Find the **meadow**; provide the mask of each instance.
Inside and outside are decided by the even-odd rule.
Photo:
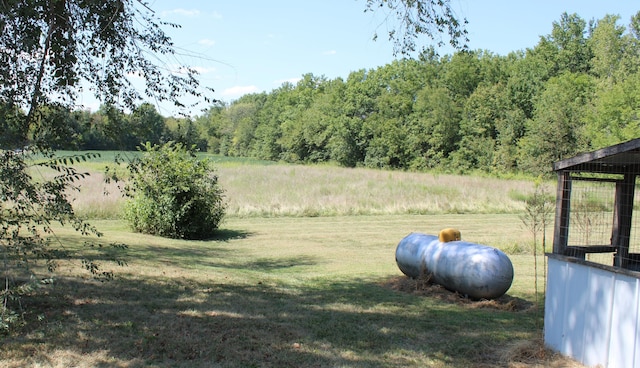
[[[80,165],[92,174],[74,195],[74,206],[106,235],[95,241],[127,243],[128,249],[118,254],[127,266],[103,262],[104,267],[115,272],[115,279],[106,283],[92,280],[77,259],[60,262],[55,281],[24,301],[28,325],[4,337],[0,349],[0,365],[7,367],[478,367],[579,367],[576,363],[544,349],[542,342],[544,259],[538,255],[536,270],[531,235],[522,222],[523,200],[533,189],[532,181],[317,166],[297,166],[249,161],[223,160],[216,162],[217,172],[228,199],[228,214],[215,239],[204,241],[173,240],[131,232],[117,214],[123,203],[116,184],[104,185],[100,172],[105,160]],[[422,280],[407,279],[395,266],[394,252],[398,241],[411,232],[437,233],[443,227],[457,227],[465,240],[496,246],[509,254],[515,269],[514,283],[506,295],[494,301],[471,301]],[[55,242],[65,249],[87,253],[99,251],[83,245],[84,239],[67,227],[55,230]]]
[[[292,217],[417,214],[506,214],[521,214],[524,208],[524,201],[533,189],[533,181],[526,179],[501,179],[476,176],[464,176],[434,173],[416,173],[401,171],[388,171],[360,168],[345,168],[326,165],[311,166],[279,164],[266,161],[210,156],[226,194],[228,204],[227,217]],[[108,152],[98,159],[80,164],[80,168],[93,174],[83,182],[81,191],[73,194],[76,211],[83,216],[90,218],[118,218],[123,200],[119,193],[118,183],[104,184],[102,172],[105,166],[112,164],[115,153]],[[555,183],[548,183],[550,192],[555,194]],[[126,153],[129,157],[135,153]]]

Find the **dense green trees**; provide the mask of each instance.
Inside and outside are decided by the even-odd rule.
[[[433,169],[457,172],[482,171],[491,173],[526,172],[536,174],[549,171],[552,162],[584,150],[598,148],[640,136],[640,13],[631,19],[628,27],[620,24],[620,17],[608,15],[597,21],[587,22],[575,14],[563,14],[533,48],[501,56],[482,50],[464,50],[439,58],[432,49],[425,49],[417,59],[401,59],[374,69],[352,71],[346,80],[306,74],[296,84],[286,83],[270,92],[246,95],[230,103],[216,102],[202,115],[191,118],[163,118],[150,103],[138,104],[128,115],[110,104],[93,113],[50,107],[41,110],[41,118],[64,122],[63,129],[33,130],[32,138],[46,141],[58,148],[98,149],[134,149],[142,142],[160,143],[174,141],[218,154],[305,163],[334,162],[341,165],[414,170]],[[0,123],[10,133],[21,120],[6,113]],[[55,139],[64,135],[70,139]]]
[[[49,124],[49,129],[30,129],[30,139],[44,141],[57,148],[98,149],[134,149],[143,142],[155,144],[173,141],[219,154],[306,163],[331,161],[341,165],[414,170],[433,169],[460,172],[476,170],[497,173],[520,171],[535,173],[548,171],[552,162],[583,150],[598,148],[640,136],[638,113],[640,106],[640,12],[625,27],[618,16],[608,15],[599,20],[587,22],[576,14],[562,14],[534,47],[501,56],[485,50],[464,50],[439,58],[432,49],[424,49],[417,59],[401,59],[374,69],[353,71],[346,79],[305,74],[296,84],[287,83],[269,92],[246,95],[230,103],[216,102],[204,114],[191,118],[163,118],[150,103],[135,105],[127,115],[114,105],[105,105],[98,112],[72,111],[53,105],[39,110],[40,121],[56,121],[64,124]],[[7,133],[2,144],[20,130],[21,113],[6,106],[3,111],[14,111],[15,115],[5,114],[0,124]]]
[[[28,141],[47,147],[54,133],[64,133],[69,128],[66,119],[48,119],[52,113],[61,109],[75,110],[77,96],[83,91],[90,91],[101,101],[110,106],[124,107],[131,111],[148,98],[157,101],[171,101],[181,107],[180,95],[191,94],[208,100],[206,92],[199,84],[195,69],[184,66],[172,57],[175,53],[171,41],[162,30],[160,21],[145,3],[132,0],[114,0],[94,1],[8,0],[0,3],[0,60],[3,66],[0,70],[0,102],[24,112],[19,124],[12,131],[18,135],[10,148],[23,146]],[[138,74],[145,88],[139,89],[127,75],[131,73]],[[171,63],[181,67],[182,73],[173,73],[166,66]],[[47,140],[38,140],[32,135],[45,132]]]
[[[640,136],[639,114],[640,68],[640,13],[631,19],[628,27],[620,24],[619,17],[608,15],[597,21],[587,22],[575,14],[562,14],[559,21],[553,23],[550,34],[541,37],[539,43],[530,49],[500,56],[481,50],[464,50],[440,58],[429,48],[417,59],[402,59],[375,69],[353,71],[345,81],[339,78],[332,80],[308,74],[295,85],[287,84],[269,93],[246,96],[198,120],[209,128],[209,136],[232,145],[210,145],[209,151],[229,155],[249,155],[261,158],[294,162],[334,161],[342,165],[402,169],[435,169],[462,172],[477,170],[488,172],[522,171],[536,174],[550,170],[552,162],[584,150],[597,148]]]

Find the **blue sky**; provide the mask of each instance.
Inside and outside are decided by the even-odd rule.
[[[347,77],[351,71],[374,68],[387,64],[394,59],[392,45],[385,40],[387,27],[380,14],[364,13],[366,0],[237,0],[233,1],[201,0],[149,0],[150,6],[161,19],[182,25],[181,29],[166,29],[180,52],[180,60],[199,69],[202,84],[216,89],[213,97],[229,102],[244,94],[272,90],[286,81],[296,82],[302,75],[308,73],[329,78]],[[503,55],[513,51],[534,47],[541,36],[550,34],[553,21],[558,21],[563,12],[576,13],[586,20],[602,18],[606,14],[621,15],[620,25],[627,26],[631,16],[640,11],[640,2],[636,0],[450,0],[458,16],[468,18],[469,45],[470,49],[482,49]],[[159,106],[160,112],[166,116],[175,114],[171,107]],[[450,54],[454,51],[446,48],[438,50],[441,55]],[[371,40],[376,31],[379,36],[377,41]],[[422,39],[422,44],[433,43],[428,39]]]

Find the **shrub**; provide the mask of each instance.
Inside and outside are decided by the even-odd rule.
[[[125,206],[125,218],[135,231],[174,238],[203,239],[211,237],[219,225],[225,213],[224,190],[218,185],[218,178],[208,159],[199,159],[192,149],[186,149],[182,144],[170,142],[160,146],[147,143],[142,147],[143,153],[140,157],[134,159],[129,163],[130,180],[124,191],[129,198]]]

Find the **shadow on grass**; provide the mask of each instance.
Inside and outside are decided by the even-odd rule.
[[[114,245],[103,242],[100,238],[88,237],[83,237],[78,234],[64,235],[55,235],[55,245],[63,245],[64,249],[58,251],[59,258],[69,260],[80,258],[101,262],[111,262],[120,261],[127,264],[137,261],[157,261],[165,264],[169,263],[185,267],[202,266],[223,266],[210,261],[210,259],[221,259],[225,254],[235,251],[225,245],[228,241],[245,239],[251,236],[252,232],[241,230],[222,229],[217,231],[215,236],[207,240],[192,240],[172,239],[146,235],[146,241],[136,240],[134,244],[121,243]],[[139,246],[142,241],[145,245]]]
[[[77,278],[62,278],[41,293],[23,300],[29,323],[22,331],[4,338],[0,348],[0,365],[10,367],[36,366],[149,367],[243,367],[262,366],[285,367],[399,367],[422,366],[450,367],[507,366],[500,359],[499,350],[517,338],[534,338],[539,336],[542,316],[536,309],[508,310],[477,308],[435,297],[404,292],[390,287],[380,280],[331,278],[308,280],[288,278],[286,283],[278,283],[259,276],[272,271],[305,272],[305,267],[317,265],[322,259],[308,256],[248,258],[230,252],[238,251],[224,241],[252,235],[247,232],[230,231],[220,241],[169,243],[150,237],[137,241],[145,246],[128,248],[126,255],[131,261],[151,262],[156,267],[198,268],[198,276],[216,268],[205,282],[186,271],[182,277],[121,275],[114,281],[103,283]],[[257,278],[245,277],[239,282],[232,272],[255,269]]]
[[[219,241],[226,242],[232,240],[245,239],[251,236],[253,233],[246,231],[242,230],[224,229],[217,229],[213,236],[204,241]]]
[[[132,276],[101,284],[89,280],[63,279],[45,293],[26,299],[29,323],[27,330],[4,339],[0,349],[0,358],[6,362],[9,357],[25,366],[56,365],[62,361],[80,360],[78,366],[177,367],[241,367],[262,366],[285,367],[324,367],[347,366],[370,367],[425,366],[501,366],[495,352],[515,337],[535,336],[539,315],[530,311],[514,312],[474,309],[391,290],[371,280],[326,280],[302,287],[287,287],[257,281],[253,284],[232,284],[223,278],[200,282],[189,279],[139,278]],[[275,267],[270,263],[255,262],[250,267]]]
[[[319,261],[315,257],[305,256],[295,256],[297,257],[277,258],[262,258],[239,263],[234,263],[223,265],[219,265],[219,267],[234,269],[245,269],[263,271],[267,271],[280,270],[288,268],[310,266],[316,265]]]

